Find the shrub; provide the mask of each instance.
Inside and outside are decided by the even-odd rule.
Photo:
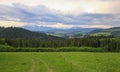
[[[16,50],[12,47],[7,45],[0,45],[0,52],[10,52]]]

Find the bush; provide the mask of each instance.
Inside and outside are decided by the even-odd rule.
[[[0,48],[0,52],[102,52],[103,51],[102,48],[98,48],[86,47],[68,47],[54,48],[14,48],[10,46],[5,45],[1,45]]]
[[[7,45],[0,45],[0,52],[10,52],[16,50],[12,47]]]
[[[102,48],[98,48],[86,47],[66,47],[62,48],[57,48],[56,51],[61,52],[72,52],[70,51],[79,52],[102,52],[103,51]]]

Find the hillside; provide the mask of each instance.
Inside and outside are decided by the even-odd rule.
[[[81,37],[81,36],[86,34],[87,33],[96,29],[98,28],[86,28],[74,27],[66,29],[54,28],[49,27],[45,27],[39,26],[41,27],[37,26],[23,26],[22,28],[28,29],[28,30],[32,31],[43,32],[47,34],[48,35],[50,35],[60,37],[66,37],[64,38],[68,37],[66,38],[71,37],[76,38],[77,37]]]
[[[46,33],[39,32],[35,32],[27,30],[22,28],[13,27],[10,27],[6,28],[0,28],[0,38],[10,38],[8,39],[17,38],[25,38],[32,39],[30,38],[39,39],[37,38],[42,39],[55,39],[59,37],[57,37],[44,34]]]
[[[4,27],[0,27],[0,33],[3,29],[4,31]]]
[[[111,35],[116,36],[120,36],[120,27],[112,27],[114,28],[104,29],[94,30],[89,33],[88,34],[88,35],[93,36],[102,36],[100,35],[107,36]]]

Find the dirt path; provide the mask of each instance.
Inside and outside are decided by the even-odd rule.
[[[28,72],[35,72],[35,66],[36,68],[35,63],[35,62],[36,61],[32,60],[32,65]]]
[[[50,67],[49,66],[46,62],[45,64],[47,69],[47,72],[53,72],[53,69]]]
[[[46,72],[53,72],[53,69],[48,65],[49,64],[44,61],[42,59],[41,62],[45,64],[46,70],[47,68]]]
[[[42,60],[40,61],[45,64],[46,70],[47,68],[46,72],[53,72],[53,69],[47,64],[49,63],[47,63]],[[34,64],[36,64],[34,60],[32,60],[32,64],[28,72],[35,72],[36,65]]]

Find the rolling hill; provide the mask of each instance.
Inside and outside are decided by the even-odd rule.
[[[34,39],[39,39],[37,38],[42,39],[56,39],[60,37],[57,37],[44,34],[46,33],[38,32],[30,31],[22,28],[12,27],[4,28],[0,27],[0,38],[7,38],[11,39],[14,38],[28,38],[29,39],[33,38]]]
[[[94,30],[89,33],[88,34],[88,35],[93,36],[102,36],[100,35],[104,36],[108,36],[111,35],[116,36],[120,36],[120,27],[115,27],[107,29],[102,29]]]
[[[37,26],[23,26],[22,28],[28,29],[28,30],[32,31],[43,32],[47,34],[48,35],[50,35],[60,37],[66,37],[64,38],[68,37],[66,38],[70,37],[77,38],[75,37],[80,37],[84,35],[89,32],[94,30],[98,28],[86,28],[74,27],[65,29],[63,28],[64,29],[56,28],[49,27]]]

